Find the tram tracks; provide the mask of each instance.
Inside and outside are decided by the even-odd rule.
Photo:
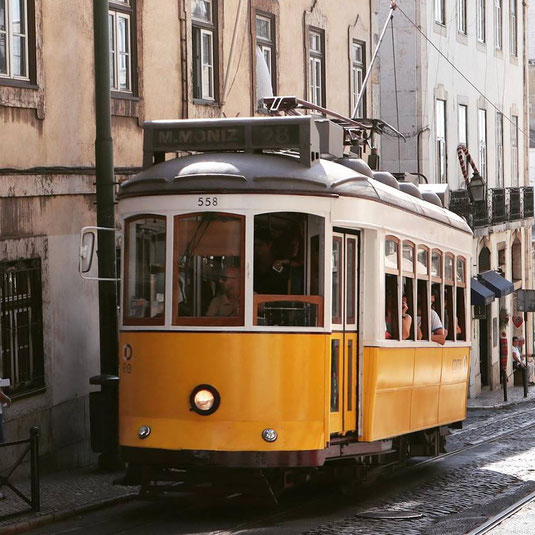
[[[381,482],[401,480],[410,474],[419,471],[432,464],[441,462],[454,456],[460,455],[486,444],[490,444],[528,430],[535,427],[535,419],[529,423],[514,429],[492,435],[470,443],[464,446],[438,456],[423,460],[395,471],[386,476],[380,477],[369,483],[365,483],[362,487],[369,491],[366,496],[365,503],[360,504],[356,503],[348,506],[353,511],[341,514],[349,516],[355,514],[355,506],[359,509],[373,507],[371,502],[385,499],[391,492],[391,485],[386,491],[378,486]],[[231,535],[237,533],[246,533],[251,530],[283,521],[297,516],[310,510],[316,513],[332,499],[332,495],[323,495],[305,503],[299,503],[256,519],[241,523],[225,530],[212,532],[212,535]],[[509,516],[513,514],[529,501],[535,500],[535,492],[530,499],[521,500],[516,504],[516,509],[510,508],[506,510]],[[507,517],[503,516],[500,521],[497,514],[494,526]],[[473,535],[487,533],[490,529],[480,532],[474,531]]]
[[[528,504],[535,501],[535,491],[525,497],[519,500],[509,507],[490,518],[478,527],[467,533],[467,535],[483,535],[491,531],[507,519],[511,517]]]

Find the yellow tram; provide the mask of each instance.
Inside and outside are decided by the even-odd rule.
[[[465,419],[470,356],[470,306],[468,288],[472,234],[465,221],[442,207],[435,194],[422,194],[414,184],[399,185],[391,174],[372,171],[363,161],[343,154],[343,129],[334,122],[309,116],[264,118],[158,121],[144,124],[144,170],[121,185],[118,206],[123,232],[122,312],[120,334],[119,438],[123,458],[133,466],[172,467],[311,468],[346,459],[356,466],[439,451],[443,427]],[[442,324],[441,341],[435,338],[437,317]]]

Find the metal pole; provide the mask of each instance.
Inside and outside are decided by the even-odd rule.
[[[508,401],[507,392],[507,371],[506,369],[502,369],[502,373],[501,371],[502,376],[503,390],[504,402],[506,402]]]
[[[397,6],[395,2],[391,0],[391,7],[388,14],[387,19],[385,23],[377,44],[365,77],[363,81],[361,89],[358,96],[357,101],[352,114],[352,118],[357,118],[357,111],[359,108],[363,98],[368,80],[371,74],[371,71],[378,54],[379,49],[384,38],[388,25],[390,21],[393,17],[393,13]]]
[[[111,121],[110,56],[108,18],[108,2],[104,0],[93,0],[94,28],[95,95],[96,131],[95,149],[97,226],[111,229],[115,229],[114,196],[114,176],[113,147]],[[99,287],[100,376],[116,376],[118,372],[117,294],[116,280],[100,281]],[[107,231],[98,231],[98,278],[116,279],[116,266],[115,233]],[[104,387],[105,383],[101,381],[103,394],[109,406],[107,411],[116,411],[117,388],[112,386]],[[117,455],[117,442],[115,438],[106,446],[104,455]],[[118,426],[115,418],[107,436],[118,437]]]
[[[40,512],[40,498],[39,453],[39,428],[33,426],[30,431],[30,451],[31,459],[30,463],[31,467],[31,507],[34,512]]]

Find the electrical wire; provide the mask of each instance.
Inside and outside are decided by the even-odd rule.
[[[513,122],[513,120],[507,115],[502,113],[502,111],[480,90],[478,88],[465,74],[461,72],[451,60],[445,55],[441,51],[427,36],[418,26],[403,10],[397,3],[396,7],[410,23],[439,54],[439,55],[443,57],[450,66],[478,93],[498,112],[503,114],[503,115],[512,125],[516,127],[521,134],[529,141],[531,140],[530,135],[525,132]]]
[[[397,130],[400,131],[399,107],[398,98],[397,78],[396,63],[395,45],[394,38],[394,17],[390,18],[391,31],[392,49],[393,63],[394,83],[395,97],[395,101],[397,121]],[[398,135],[397,141],[398,155],[398,172],[401,172],[401,153],[400,145],[401,141]]]

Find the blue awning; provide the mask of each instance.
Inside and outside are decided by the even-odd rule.
[[[489,289],[474,278],[471,278],[471,304],[474,305],[484,306],[490,304],[495,298],[495,294]]]
[[[483,284],[488,288],[498,297],[503,297],[510,294],[514,292],[514,287],[513,283],[509,281],[495,271],[487,271],[479,274],[479,277]]]

